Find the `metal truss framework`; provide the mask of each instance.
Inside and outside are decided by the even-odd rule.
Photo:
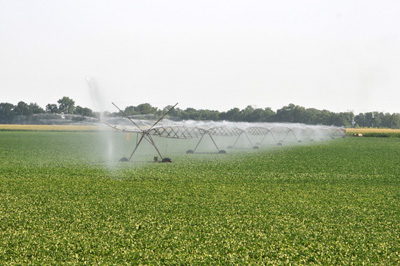
[[[208,128],[193,127],[178,125],[165,125],[163,126],[157,126],[151,130],[150,134],[161,137],[179,139],[187,139],[200,138],[193,150],[188,150],[187,153],[195,153],[200,144],[207,135],[210,138],[218,153],[225,153],[225,150],[221,149],[217,143],[215,137],[236,137],[234,143],[228,148],[235,148],[240,138],[245,138],[249,144],[249,148],[257,149],[258,145],[262,145],[265,139],[270,136],[277,145],[282,145],[291,136],[296,142],[309,141],[314,141],[315,137],[327,135],[333,138],[345,136],[345,132],[343,129],[334,127],[311,127],[313,126],[303,127],[271,126],[252,126],[244,128],[223,126],[219,126]],[[253,143],[250,136],[262,136],[261,140],[255,145]],[[277,140],[279,136],[281,140]]]
[[[323,136],[329,136],[330,138],[345,137],[345,129],[336,127],[308,126],[303,125],[301,126],[289,126],[276,124],[260,123],[255,124],[239,123],[235,126],[216,126],[216,122],[202,123],[203,126],[191,126],[184,123],[174,123],[162,125],[160,122],[177,104],[170,108],[154,123],[133,120],[116,105],[112,103],[120,112],[124,118],[128,120],[134,127],[134,129],[127,129],[101,119],[103,123],[114,129],[126,132],[132,132],[138,134],[138,139],[130,156],[125,160],[130,161],[140,145],[144,140],[148,141],[154,148],[161,159],[164,159],[152,136],[175,139],[199,139],[192,153],[196,151],[205,136],[209,136],[213,143],[219,153],[226,153],[217,144],[215,137],[237,137],[231,147],[234,149],[242,135],[248,142],[251,148],[259,147],[252,144],[251,136],[255,136],[262,137],[260,141],[255,144],[261,145],[269,135],[277,145],[282,145],[291,135],[296,142],[308,141],[312,141],[316,139],[323,139]],[[92,78],[86,77],[90,90],[97,91],[97,86]]]
[[[307,126],[303,127],[297,126],[291,127],[284,125],[272,125],[266,124],[248,125],[247,127],[231,126],[209,126],[211,127],[190,126],[183,124],[175,123],[160,125],[161,118],[151,126],[138,126],[138,123],[130,119],[126,116],[137,128],[132,130],[126,129],[122,129],[117,126],[106,124],[113,128],[121,130],[125,132],[130,132],[137,133],[139,137],[128,160],[131,160],[143,140],[148,141],[154,148],[161,159],[164,159],[153,138],[156,137],[175,139],[199,139],[196,145],[193,149],[187,151],[187,153],[196,153],[196,151],[205,137],[209,137],[216,149],[217,153],[226,153],[226,151],[220,148],[215,137],[235,137],[233,143],[227,148],[235,148],[240,138],[244,138],[249,145],[248,149],[256,149],[265,142],[267,137],[272,138],[273,142],[278,145],[283,145],[284,142],[289,141],[301,142],[306,141],[313,141],[317,139],[322,139],[323,136],[328,136],[331,138],[344,137],[345,133],[344,129],[335,127],[321,127]],[[261,138],[258,142],[254,145],[252,140],[255,136]]]

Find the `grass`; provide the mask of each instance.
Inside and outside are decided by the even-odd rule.
[[[0,199],[0,265],[88,264],[93,265],[155,264],[272,264],[276,265],[297,264],[311,265],[328,264],[353,265],[366,264],[395,265],[400,263],[400,207],[399,172],[400,140],[392,138],[349,138],[317,143],[278,148],[265,148],[251,152],[231,152],[226,155],[175,155],[173,164],[116,163],[111,170],[103,164],[102,150],[105,143],[98,132],[0,132]]]

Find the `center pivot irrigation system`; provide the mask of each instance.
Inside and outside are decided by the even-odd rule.
[[[138,130],[125,130],[125,129],[122,131],[128,132],[132,132],[140,135],[140,137],[135,146],[129,158],[124,157],[119,160],[122,161],[130,161],[138,148],[142,142],[144,140],[148,141],[154,148],[157,152],[161,159],[160,163],[161,162],[171,162],[173,161],[169,158],[163,158],[163,157],[154,140],[152,136],[154,131],[152,130],[157,130],[156,126],[175,106],[179,103],[177,103],[166,111],[153,125],[148,128],[145,128],[141,127],[132,119],[121,109],[114,103],[112,103],[120,112],[123,116],[129,120],[137,129]],[[107,125],[108,125],[115,129],[120,129],[115,126],[111,125],[107,123]],[[154,161],[158,163],[158,158],[154,156]]]
[[[185,140],[192,139],[199,139],[195,142],[189,142],[195,144],[194,148],[186,150],[187,154],[209,153],[224,154],[228,152],[220,146],[228,143],[225,149],[258,149],[262,146],[269,145],[284,145],[284,143],[297,143],[340,138],[345,137],[345,132],[344,128],[325,126],[309,126],[298,124],[245,123],[215,122],[214,121],[204,122],[187,121],[175,122],[169,121],[166,123],[161,122],[164,118],[177,104],[167,110],[157,121],[149,123],[149,120],[134,120],[127,115],[117,105],[113,104],[121,113],[128,120],[134,125],[135,129],[130,129],[121,125],[114,125],[108,121],[102,121],[107,125],[113,128],[124,132],[137,134],[138,138],[129,157],[124,157],[119,161],[130,161],[141,144],[145,140],[152,145],[162,161],[158,161],[158,157],[154,157],[156,162],[172,162],[171,158],[164,158],[156,144],[154,137]],[[207,145],[207,150],[202,152],[198,152],[198,148],[207,137],[211,142],[211,146]],[[147,127],[142,125],[148,123]]]
[[[309,142],[314,141],[332,139],[345,137],[345,132],[344,128],[324,126],[310,126],[295,124],[290,125],[286,124],[282,125],[277,124],[261,123],[254,124],[246,123],[237,123],[217,122],[199,123],[192,121],[173,122],[169,121],[168,124],[162,124],[161,121],[175,105],[166,112],[154,123],[150,126],[139,126],[143,121],[136,120],[136,122],[130,118],[121,110],[116,106],[120,111],[137,129],[120,129],[121,125],[115,126],[107,122],[103,122],[111,127],[126,132],[130,132],[138,134],[138,139],[129,158],[124,157],[120,161],[130,161],[141,143],[145,140],[149,142],[157,152],[162,162],[172,162],[171,158],[164,158],[161,153],[153,137],[185,140],[192,139],[197,139],[195,147],[186,151],[187,154],[211,153],[224,154],[228,152],[220,146],[228,143],[225,149],[258,149],[262,146],[271,145],[281,145],[293,143]],[[202,152],[197,152],[198,148],[207,137],[211,140],[211,146],[207,146],[207,150]],[[155,162],[160,162],[156,158]]]
[[[153,137],[157,137],[173,139],[198,139],[195,147],[186,151],[187,154],[204,153],[209,153],[226,154],[226,150],[221,148],[221,142],[217,141],[224,139],[223,144],[230,143],[225,149],[258,149],[263,145],[273,144],[278,145],[282,145],[285,143],[311,141],[333,139],[341,137],[345,137],[345,129],[331,126],[310,126],[302,124],[259,123],[254,123],[236,122],[238,123],[207,121],[209,122],[183,121],[178,122],[168,121],[167,123],[161,122],[178,103],[166,110],[158,120],[154,121],[133,119],[114,103],[112,103],[119,111],[124,119],[124,125],[113,122],[113,119],[105,119],[101,118],[101,122],[114,129],[129,133],[137,134],[137,140],[129,157],[123,157],[119,161],[131,161],[135,153],[144,140],[148,142],[154,148],[161,160],[159,161],[157,156],[153,158],[155,162],[173,162],[170,158],[163,157]],[[211,145],[206,152],[198,152],[199,145],[207,138],[211,141]],[[93,80],[86,78],[92,90],[97,90]],[[126,127],[126,120],[130,121],[131,127]],[[215,151],[209,151],[210,147]],[[237,144],[241,141],[241,145]]]

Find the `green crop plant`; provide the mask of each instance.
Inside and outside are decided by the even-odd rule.
[[[234,152],[222,155],[190,155],[175,152],[169,145],[166,153],[174,155],[172,164],[149,163],[140,161],[126,163],[118,162],[118,156],[107,158],[113,161],[110,167],[103,155],[105,143],[99,132],[22,132],[2,131],[0,138],[0,265],[44,265],[85,264],[93,265],[168,264],[201,265],[237,264],[308,265],[395,265],[400,263],[400,167],[398,161],[400,157],[400,140],[396,138],[350,138],[284,147],[265,147],[258,150]]]

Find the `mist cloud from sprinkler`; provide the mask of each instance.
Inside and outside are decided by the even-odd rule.
[[[183,146],[186,154],[225,154],[233,150],[239,151],[241,150],[262,149],[269,146],[280,146],[314,142],[346,137],[344,128],[329,126],[320,126],[290,123],[261,123],[214,121],[175,121],[167,119],[168,112],[158,119],[139,119],[135,116],[129,116],[113,102],[113,105],[120,111],[121,117],[104,117],[105,103],[93,79],[88,77],[87,81],[96,106],[101,113],[100,122],[106,127],[101,127],[107,134],[102,141],[107,147],[107,160],[113,160],[112,154],[121,150],[126,153],[130,150],[130,155],[120,158],[120,161],[130,161],[140,156],[140,152],[154,155],[154,162],[171,162],[172,160],[164,155],[164,151],[168,153],[175,154],[179,152],[183,153]],[[112,139],[108,136],[111,129],[126,136],[128,142],[118,148],[114,147]],[[162,146],[171,141],[175,142],[169,146],[167,152]]]

